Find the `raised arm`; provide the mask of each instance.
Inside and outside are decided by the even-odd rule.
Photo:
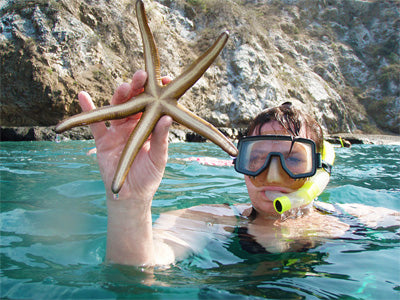
[[[159,186],[163,176],[168,156],[168,131],[173,119],[167,116],[160,119],[148,141],[142,147],[130,170],[125,183],[117,196],[113,195],[110,188],[121,153],[131,132],[139,121],[140,113],[134,116],[119,120],[113,120],[108,128],[103,122],[95,123],[90,125],[96,143],[98,163],[107,195],[108,221],[107,248],[107,260],[113,263],[129,265],[152,265],[156,264],[152,230],[151,207],[153,197]],[[112,105],[120,104],[141,93],[148,75],[143,71],[139,71],[134,74],[131,84],[125,83],[118,87],[111,101]],[[83,111],[89,111],[95,108],[90,96],[85,92],[81,92],[78,97]],[[170,79],[163,79],[164,84],[168,83]]]

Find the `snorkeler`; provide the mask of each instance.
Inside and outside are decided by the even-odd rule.
[[[168,116],[162,117],[135,159],[124,184],[117,197],[111,191],[111,185],[120,154],[130,133],[138,122],[140,114],[124,119],[111,121],[109,128],[103,123],[95,123],[90,125],[96,143],[98,163],[107,194],[108,223],[107,244],[107,261],[118,264],[142,266],[167,265],[201,251],[213,238],[226,239],[235,232],[244,251],[272,253],[291,251],[302,251],[311,248],[329,238],[342,237],[351,226],[339,218],[340,213],[351,215],[374,226],[400,226],[399,212],[379,207],[379,217],[372,217],[378,209],[361,205],[331,205],[313,202],[316,195],[320,194],[326,185],[333,159],[332,152],[324,142],[322,128],[311,116],[297,109],[287,102],[280,106],[262,111],[250,124],[246,136],[239,143],[239,154],[235,161],[235,169],[243,174],[251,203],[234,205],[204,205],[163,213],[153,224],[151,210],[152,200],[162,180],[168,157],[168,134],[172,119]],[[131,84],[124,83],[116,91],[111,101],[113,105],[121,103],[142,92],[147,76],[143,70],[134,74]],[[94,105],[88,93],[80,92],[79,99],[83,111],[94,110]],[[171,79],[163,78],[163,84],[168,84]]]

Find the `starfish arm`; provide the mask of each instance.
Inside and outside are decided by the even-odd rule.
[[[154,39],[153,35],[149,27],[147,19],[143,2],[139,0],[136,3],[137,18],[142,38],[144,51],[145,69],[148,75],[147,84],[144,91],[149,92],[154,95],[157,90],[159,89],[161,81],[160,68],[160,64],[158,52]]]
[[[120,119],[141,111],[142,111],[148,102],[152,97],[149,95],[142,94],[140,96],[133,98],[122,104],[113,106],[115,105],[106,106],[92,110],[93,111],[84,112],[66,119],[61,122],[54,128],[57,134],[77,126],[86,125],[102,121],[116,119]]]
[[[213,45],[201,56],[194,62],[179,76],[163,88],[163,93],[161,97],[166,98],[173,98],[177,99],[183,95],[204,73],[219,54],[225,45],[228,39],[229,35],[227,31],[222,33]]]
[[[162,114],[161,112],[160,105],[157,104],[148,106],[142,116],[139,122],[131,134],[122,152],[114,177],[111,189],[116,194],[119,192],[126,178],[132,164],[136,156],[147,139],[151,133]]]
[[[183,106],[179,104],[163,103],[164,111],[168,114],[173,117],[174,120],[178,122],[192,130],[207,138],[223,149],[227,153],[232,156],[237,156],[238,151],[231,141],[230,141],[216,128],[211,124],[191,112]]]

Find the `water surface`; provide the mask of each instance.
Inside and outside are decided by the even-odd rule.
[[[234,237],[225,242],[213,240],[203,253],[189,258],[167,269],[157,269],[152,277],[137,268],[118,268],[104,264],[106,237],[106,215],[105,192],[95,158],[85,153],[94,146],[93,141],[69,141],[60,143],[50,142],[1,142],[0,147],[1,205],[0,228],[1,298],[24,299],[88,299],[144,298],[153,299],[247,299],[400,299],[399,231],[395,228],[383,229],[371,229],[360,226],[342,239],[332,240],[304,253],[262,254],[250,255],[237,248]],[[190,156],[211,156],[227,159],[226,154],[213,144],[179,143],[170,145],[170,156],[164,179],[153,203],[153,219],[162,212],[207,203],[248,203],[248,197],[242,176],[229,167],[204,166],[197,163],[178,160]],[[330,184],[319,200],[332,203],[360,203],[400,210],[400,154],[400,146],[363,146],[346,149],[338,149],[334,172]]]

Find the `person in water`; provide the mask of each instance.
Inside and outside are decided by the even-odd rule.
[[[140,114],[123,119],[111,121],[108,128],[103,122],[90,125],[96,143],[98,163],[107,194],[108,225],[106,258],[108,262],[123,265],[145,266],[168,265],[201,251],[213,238],[226,239],[235,232],[240,239],[240,243],[244,250],[253,253],[275,253],[291,251],[302,251],[313,247],[325,239],[342,237],[350,227],[336,216],[337,208],[325,204],[305,203],[294,209],[288,209],[289,217],[283,218],[274,205],[275,196],[291,195],[304,187],[316,172],[329,172],[329,165],[321,163],[320,155],[324,150],[323,132],[318,123],[310,116],[293,107],[289,102],[280,106],[262,111],[249,125],[247,137],[240,141],[238,156],[235,163],[235,169],[243,174],[251,204],[226,205],[222,204],[204,205],[163,213],[153,224],[151,209],[153,197],[161,182],[168,159],[168,134],[172,119],[168,116],[162,117],[134,161],[124,184],[117,197],[111,192],[111,184],[120,155],[128,137],[140,118]],[[340,210],[358,218],[362,222],[376,226],[399,226],[400,220],[398,212],[383,208],[374,208],[361,205],[341,205]],[[148,75],[143,71],[139,71],[134,74],[131,83],[123,83],[116,91],[111,101],[113,105],[121,103],[142,92]],[[78,97],[83,111],[88,111],[95,108],[90,96],[85,92],[81,92]],[[381,218],[370,217],[378,211]],[[167,78],[163,78],[163,85],[171,81]]]

